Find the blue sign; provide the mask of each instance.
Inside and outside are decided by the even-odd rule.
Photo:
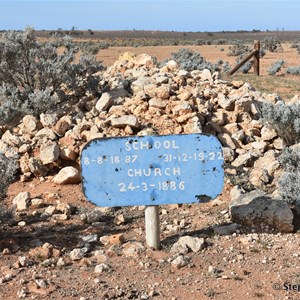
[[[83,192],[88,200],[99,206],[120,206],[153,205],[183,203],[205,202],[218,196],[222,190],[224,178],[222,146],[216,137],[199,134],[184,135],[148,136],[136,136],[94,139],[86,144],[82,151],[81,158]]]

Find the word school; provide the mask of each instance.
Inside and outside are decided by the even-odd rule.
[[[125,143],[125,147],[126,151],[139,150],[145,150],[154,148],[157,149],[179,149],[179,146],[177,145],[175,140],[169,140],[161,141],[157,140],[152,144],[148,141],[129,141]]]

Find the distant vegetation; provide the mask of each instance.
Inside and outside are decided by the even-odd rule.
[[[165,62],[161,62],[163,66],[168,60],[172,60],[176,61],[179,65],[181,69],[188,71],[197,70],[201,70],[208,69],[213,72],[214,71],[219,70],[219,67],[206,61],[201,55],[199,52],[193,51],[192,50],[183,48],[171,54],[171,58],[166,60]]]
[[[100,31],[88,29],[84,31],[76,30],[74,26],[71,30],[62,30],[60,27],[58,30],[46,31],[47,30],[37,31],[37,37],[43,37],[48,38],[53,35],[59,35],[63,36],[68,35],[72,36],[74,39],[100,41],[106,44],[110,47],[115,46],[134,46],[138,47],[145,46],[152,46],[175,45],[183,46],[190,45],[218,45],[231,44],[235,41],[240,40],[244,42],[252,43],[255,40],[262,40],[266,38],[270,39],[275,37],[278,41],[282,42],[287,41],[291,42],[299,38],[299,32],[295,31],[262,31],[254,29],[250,31],[241,30],[237,31],[205,32],[189,32],[167,31],[122,30],[118,31]]]
[[[271,65],[271,66],[268,70],[268,74],[270,75],[274,75],[280,71],[285,62],[284,60],[279,60],[277,61]]]

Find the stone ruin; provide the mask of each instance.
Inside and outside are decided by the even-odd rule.
[[[9,130],[2,127],[0,150],[7,157],[18,158],[23,182],[35,176],[61,183],[80,183],[80,176],[76,168],[66,166],[79,166],[80,151],[86,143],[95,138],[150,134],[157,134],[161,135],[202,133],[216,135],[223,147],[225,162],[225,174],[237,180],[246,175],[247,183],[258,189],[272,192],[274,197],[279,197],[275,187],[282,171],[277,159],[284,146],[284,142],[273,129],[266,127],[260,120],[259,110],[261,103],[267,101],[276,102],[280,98],[275,94],[267,94],[257,91],[248,83],[241,81],[224,82],[218,72],[212,73],[206,69],[202,71],[196,70],[190,72],[180,69],[176,61],[170,61],[161,68],[156,67],[152,57],[145,54],[136,56],[126,53],[102,74],[104,90],[99,100],[89,95],[69,110],[59,110],[51,113],[41,114],[39,118],[29,115],[25,116],[18,126]],[[237,186],[234,190],[232,198],[238,199],[244,191]],[[283,231],[292,231],[290,223]],[[292,223],[292,216],[288,215],[289,222]]]

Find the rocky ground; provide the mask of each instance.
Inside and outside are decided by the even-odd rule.
[[[218,73],[212,74],[209,70],[188,72],[180,69],[174,61],[158,69],[150,56],[125,54],[111,67],[103,73],[103,92],[99,100],[87,94],[70,111],[68,107],[36,117],[26,115],[18,127],[12,129],[1,128],[0,151],[7,156],[18,159],[21,173],[20,180],[11,185],[4,203],[8,209],[14,207],[14,216],[6,221],[1,230],[0,295],[7,299],[29,298],[34,299],[150,299],[300,299],[299,237],[298,228],[299,214],[280,199],[277,187],[278,179],[282,171],[277,159],[284,147],[284,141],[276,132],[260,121],[260,104],[266,101],[280,103],[281,99],[275,94],[264,94],[254,90],[249,84],[241,81],[225,82]],[[80,163],[80,152],[87,142],[95,138],[135,135],[141,135],[149,132],[161,135],[203,133],[216,135],[222,144],[225,162],[225,184],[222,194],[211,202],[199,204],[168,205],[160,207],[161,250],[148,249],[145,244],[144,207],[97,208],[87,201],[81,190]],[[297,94],[290,102],[299,100]]]
[[[111,209],[95,207],[87,202],[82,194],[80,185],[59,185],[35,179],[31,182],[15,183],[10,187],[6,202],[10,204],[17,193],[27,191],[30,195],[30,204],[27,209],[18,212],[14,223],[1,230],[1,262],[0,293],[3,299],[149,299],[299,299],[300,272],[299,263],[300,253],[299,249],[300,241],[299,233],[281,233],[267,226],[241,226],[231,222],[228,215],[228,208],[230,185],[226,184],[221,196],[209,203],[188,205],[168,205],[160,207],[161,250],[147,249],[145,244],[144,207],[115,208]]]

